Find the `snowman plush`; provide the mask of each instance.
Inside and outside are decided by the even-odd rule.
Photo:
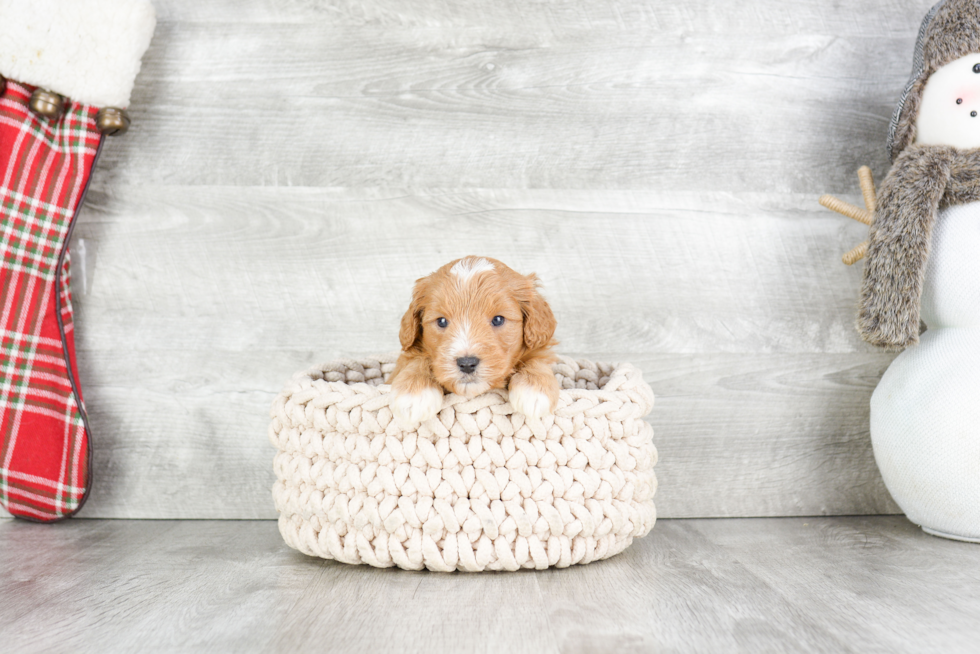
[[[889,349],[904,349],[883,376],[871,399],[870,428],[875,457],[887,488],[909,519],[933,535],[980,543],[980,0],[945,0],[935,5],[924,19],[918,37],[912,75],[891,122],[888,145],[893,165],[875,197],[872,190],[869,209],[873,213],[857,325],[865,341]],[[920,320],[927,328],[920,338]]]

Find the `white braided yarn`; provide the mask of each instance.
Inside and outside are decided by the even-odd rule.
[[[652,427],[642,418],[652,409],[654,394],[638,369],[629,364],[611,365],[561,357],[554,369],[562,388],[555,414],[539,421],[514,412],[504,391],[495,390],[469,400],[458,395],[446,394],[440,414],[411,433],[400,430],[389,409],[390,387],[382,382],[394,369],[395,355],[366,360],[339,360],[297,375],[272,404],[270,439],[279,450],[273,463],[278,480],[272,488],[282,535],[288,545],[304,553],[353,564],[444,571],[513,570],[567,566],[611,557],[651,530],[657,518],[653,498],[657,485],[653,469],[657,459]]]

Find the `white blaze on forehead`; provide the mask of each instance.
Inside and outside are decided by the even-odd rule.
[[[495,269],[493,264],[485,258],[465,258],[457,262],[449,271],[456,276],[461,284],[465,283],[479,273],[492,271]]]

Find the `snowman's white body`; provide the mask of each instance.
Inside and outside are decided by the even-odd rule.
[[[871,399],[871,437],[876,459],[888,490],[910,520],[937,535],[980,542],[980,202],[942,209],[934,226],[930,255],[924,278],[921,315],[928,328],[918,344],[899,355],[883,376]]]

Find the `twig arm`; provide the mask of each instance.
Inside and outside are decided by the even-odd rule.
[[[869,213],[873,216],[876,210],[877,199],[873,176],[871,169],[867,166],[862,166],[858,171],[859,180],[863,195],[866,208]]]
[[[870,243],[866,241],[855,247],[855,248],[843,255],[842,260],[846,265],[850,266],[865,257]]]
[[[830,195],[822,195],[818,201],[822,206],[869,226],[872,225],[877,205],[877,196],[872,171],[868,166],[863,166],[857,171],[865,205],[865,210]],[[843,262],[848,266],[852,265],[866,256],[869,245],[869,241],[865,241],[842,256]]]
[[[831,210],[853,219],[869,226],[872,224],[873,216],[870,212],[830,195],[824,195],[819,198],[818,202],[823,206]]]

